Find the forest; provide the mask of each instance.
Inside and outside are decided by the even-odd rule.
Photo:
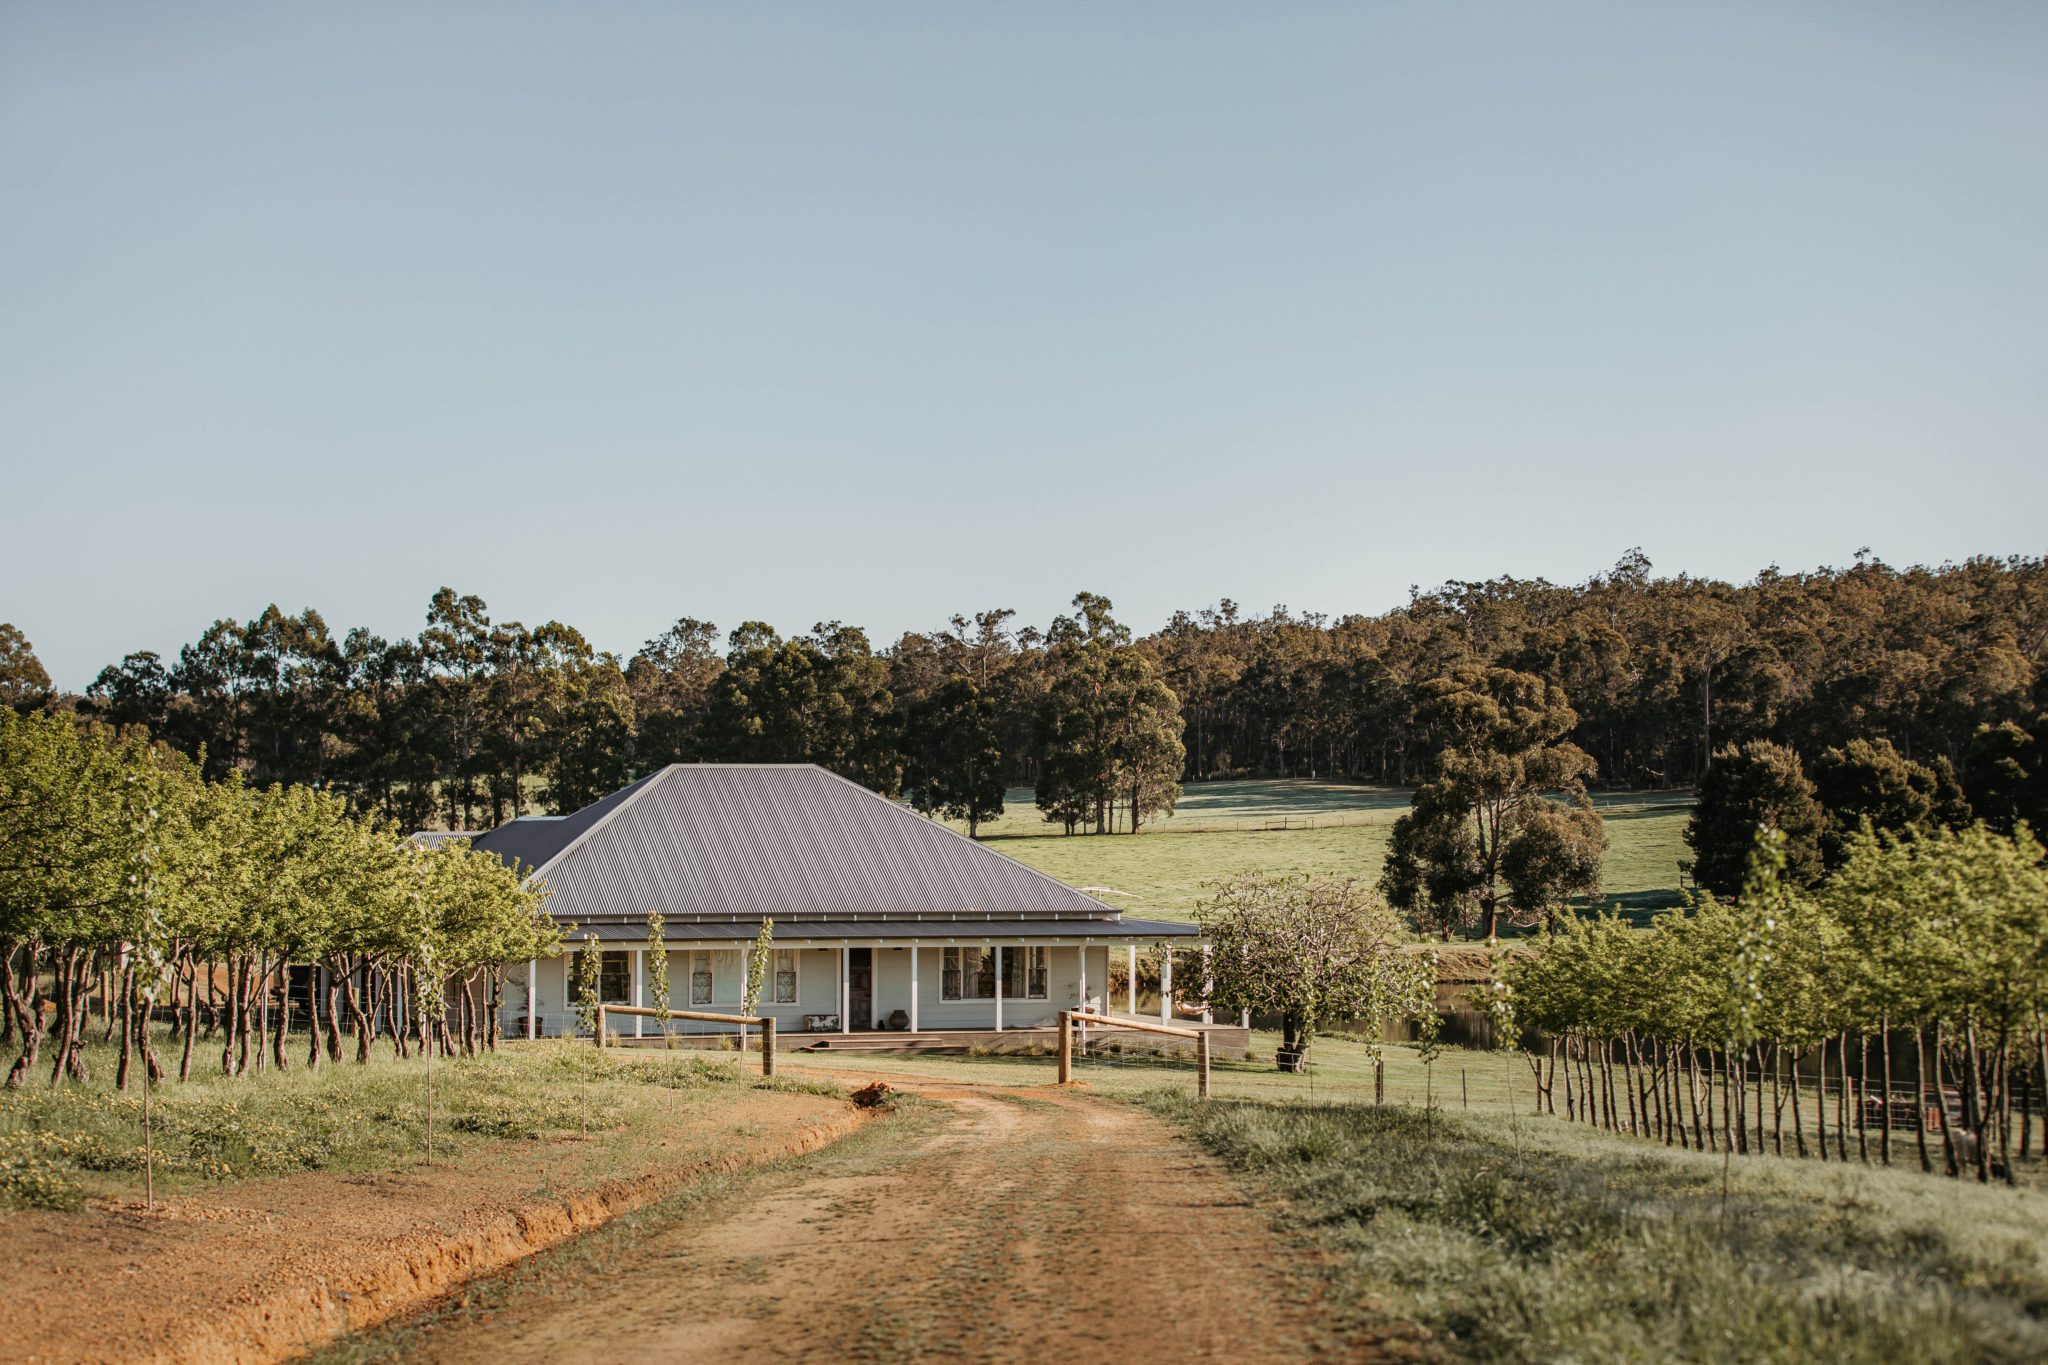
[[[1181,783],[1227,776],[1303,776],[1408,784],[1426,780],[1444,746],[1427,688],[1463,667],[1503,667],[1547,680],[1573,712],[1568,740],[1591,759],[1588,782],[1601,787],[1691,786],[1722,747],[1770,741],[1813,763],[1850,741],[1883,741],[1907,760],[2028,780],[2038,770],[2048,678],[2048,567],[2040,557],[1978,558],[1937,567],[1894,568],[1864,552],[1851,566],[1794,573],[1768,568],[1743,585],[1654,572],[1635,551],[1576,587],[1516,578],[1442,584],[1381,615],[1245,611],[1232,601],[1176,614],[1156,633],[1138,637],[1092,592],[1042,628],[1003,608],[976,611],[878,647],[860,627],[827,621],[792,639],[757,621],[729,630],[685,616],[626,658],[598,649],[572,625],[494,619],[484,601],[445,588],[434,594],[418,636],[388,641],[360,628],[337,633],[314,609],[221,619],[170,659],[142,650],[107,666],[81,696],[57,694],[18,631],[0,626],[0,695],[18,707],[71,708],[117,727],[138,726],[202,763],[205,777],[315,786],[404,827],[486,828],[516,813],[570,810],[673,761],[809,761],[970,824],[999,810],[1004,786],[1036,787],[1046,818],[1071,830],[1129,831],[1170,807]]]

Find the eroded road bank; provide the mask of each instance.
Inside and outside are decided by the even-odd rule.
[[[885,1123],[787,1170],[766,1172],[728,1195],[644,1210],[589,1244],[542,1257],[459,1307],[350,1345],[347,1359],[384,1357],[488,1365],[519,1357],[569,1362],[965,1359],[1023,1361],[1087,1358],[1121,1362],[1286,1361],[1308,1357],[1319,1323],[1283,1271],[1292,1256],[1218,1166],[1142,1110],[1073,1092],[935,1086],[919,1091],[932,1105],[906,1121]]]

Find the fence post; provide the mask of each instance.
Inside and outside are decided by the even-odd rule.
[[[1065,1085],[1071,1083],[1073,1059],[1073,1019],[1069,1013],[1062,1011],[1058,1015],[1058,1084]]]
[[[772,1017],[763,1017],[761,1021],[762,1073],[763,1077],[773,1077],[776,1073],[776,1020]]]
[[[1198,1097],[1205,1100],[1211,1098],[1211,1057],[1210,1034],[1206,1029],[1199,1033],[1197,1041],[1198,1065]]]
[[[605,1047],[607,1027],[605,1005],[599,1004],[596,1009],[594,1034],[596,1046],[601,1050]]]

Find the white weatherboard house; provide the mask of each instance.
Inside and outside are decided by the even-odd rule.
[[[548,889],[547,913],[576,930],[567,950],[594,934],[603,947],[602,998],[606,1004],[650,1005],[648,914],[663,915],[672,1009],[738,1013],[750,954],[764,918],[773,920],[773,951],[758,1006],[796,1046],[911,1045],[922,1035],[1052,1028],[1061,1009],[1136,1009],[1135,999],[1109,1000],[1112,959],[1128,981],[1139,953],[1200,946],[1195,925],[1127,918],[1109,905],[814,765],[673,765],[566,817],[520,817],[472,840]],[[499,1027],[510,1037],[574,1032],[573,958],[567,953],[511,973]],[[657,1030],[637,1015],[614,1026],[627,1035]],[[1215,1041],[1225,1053],[1243,1047],[1242,1033],[1231,1028]],[[722,1025],[674,1021],[673,1033],[719,1031]],[[1174,1012],[1169,968],[1161,1018]]]

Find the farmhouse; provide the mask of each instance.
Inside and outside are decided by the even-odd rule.
[[[773,946],[758,1006],[796,1046],[900,1046],[922,1036],[1050,1028],[1061,1009],[1136,1010],[1135,991],[1110,1001],[1112,962],[1130,983],[1140,951],[1161,954],[1165,979],[1160,1017],[1174,1013],[1169,946],[1198,947],[1193,924],[1126,918],[1110,905],[813,765],[670,765],[569,816],[517,818],[472,840],[548,889],[547,913],[575,930],[570,949],[591,933],[603,944],[602,999],[607,1004],[651,1005],[649,912],[663,916],[672,1009],[738,1012],[751,952],[764,919],[773,919]],[[531,962],[508,983],[499,1027],[509,1036],[554,1036],[576,1030],[572,955]],[[654,1022],[634,1017],[621,1032],[655,1032]],[[678,1034],[721,1027],[676,1021]]]

